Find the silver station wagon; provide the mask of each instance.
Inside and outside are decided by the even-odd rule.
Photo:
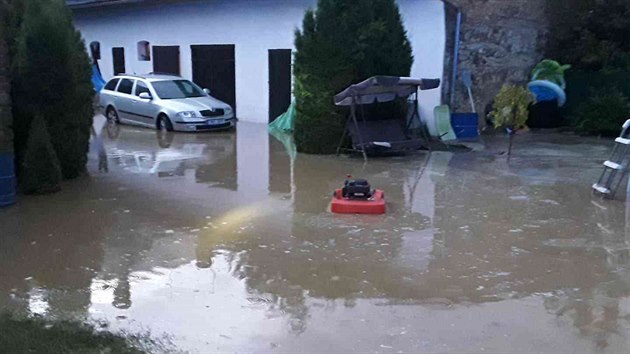
[[[233,128],[235,119],[233,109],[227,104],[211,96],[210,91],[201,88],[192,82],[177,76],[152,74],[144,75],[131,75],[121,74],[112,78],[99,93],[99,106],[103,109],[108,120],[117,123],[124,123],[170,131],[203,131]]]

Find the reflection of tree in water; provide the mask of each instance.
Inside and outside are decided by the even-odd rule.
[[[305,331],[308,314],[307,298],[323,298],[331,307],[336,305],[335,300],[344,299],[344,306],[354,306],[356,298],[397,298],[403,300],[413,298],[415,285],[409,280],[417,270],[411,268],[407,269],[394,262],[402,246],[402,229],[411,230],[425,227],[428,220],[419,214],[412,214],[399,206],[398,215],[371,216],[335,215],[326,212],[332,190],[340,184],[347,173],[358,167],[347,164],[331,168],[332,158],[300,156],[296,162],[294,181],[296,185],[293,215],[277,214],[272,219],[267,218],[246,231],[247,235],[239,237],[239,241],[225,246],[239,256],[234,258],[234,275],[245,280],[253,301],[267,302],[271,312],[289,314],[292,331],[299,332]],[[361,176],[367,176],[376,185],[388,185],[387,192],[391,200],[403,201],[404,180],[408,180],[404,169],[385,170],[376,163],[374,168],[367,168]]]
[[[102,198],[107,195],[107,185],[95,190],[86,187],[92,182],[86,179],[69,186],[75,190],[24,203],[31,206],[13,210],[21,215],[11,219],[16,221],[2,224],[0,255],[0,308],[10,308],[22,314],[29,314],[29,305],[35,298],[45,309],[45,315],[59,318],[86,319],[89,314],[93,290],[103,290],[114,295],[112,306],[125,309],[131,307],[130,274],[138,270],[149,270],[156,265],[174,268],[187,261],[178,257],[165,264],[166,257],[147,256],[147,251],[152,250],[161,239],[171,237],[167,234],[154,232],[156,223],[171,215],[171,211],[167,209],[141,209],[145,196],[141,191],[125,191],[135,194],[130,200],[138,201],[138,205],[127,205],[134,210],[133,224],[129,224],[116,198]],[[151,195],[151,200],[158,205],[166,205],[167,201]],[[173,248],[169,245],[167,251]]]
[[[137,224],[132,234],[118,231],[108,238],[103,248],[106,254],[106,256],[99,273],[99,279],[107,281],[116,280],[112,283],[114,287],[113,292],[114,299],[111,305],[119,309],[128,309],[132,306],[131,295],[130,274],[134,271],[133,266],[142,260],[142,253],[150,249],[155,241],[155,234],[146,231],[147,228]]]
[[[15,218],[16,224],[2,224],[2,246],[0,252],[0,307],[12,306],[18,313],[29,314],[29,295],[34,289],[41,293],[41,300],[47,305],[46,314],[58,318],[84,318],[90,305],[90,286],[95,273],[99,268],[103,258],[103,254],[100,242],[108,230],[107,222],[112,220],[106,217],[102,218],[97,225],[88,222],[77,223],[63,216],[71,214],[88,221],[93,216],[83,203],[59,203],[57,209],[49,209],[50,199],[42,199],[47,212],[38,214],[33,218],[27,218],[23,215]],[[56,195],[46,198],[58,198]]]
[[[600,272],[609,277],[591,286],[558,290],[554,292],[554,296],[545,298],[545,308],[559,317],[568,317],[583,336],[591,338],[599,350],[605,349],[609,345],[610,337],[614,334],[625,335],[619,332],[618,328],[628,328],[630,324],[630,315],[627,308],[624,314],[619,300],[625,298],[630,294],[630,224],[628,218],[630,214],[624,214],[622,209],[600,200],[593,200],[589,209],[597,220],[597,226],[600,230],[599,237],[594,237],[593,250],[572,250],[572,252],[588,252],[593,253],[601,259],[606,261],[606,268],[590,270]]]
[[[490,159],[487,164],[480,164],[478,160],[455,160],[454,168],[465,170],[465,174],[447,173],[436,185],[436,203],[439,207],[434,222],[440,230],[435,241],[443,244],[447,254],[434,256],[425,278],[439,293],[448,294],[450,301],[498,301],[508,298],[520,298],[537,294],[544,297],[547,310],[560,316],[568,316],[581,334],[592,338],[598,347],[605,347],[607,338],[619,328],[619,299],[630,294],[630,282],[621,278],[619,268],[628,270],[627,253],[629,244],[625,236],[625,222],[622,209],[610,204],[606,211],[591,202],[590,191],[580,187],[579,170],[573,177],[563,169],[565,175],[556,175],[554,163],[546,161],[516,160],[507,165],[502,165]]]
[[[605,349],[609,344],[610,337],[614,334],[623,334],[618,331],[619,328],[626,328],[630,322],[627,318],[621,317],[620,305],[618,299],[628,295],[628,289],[624,293],[601,285],[594,289],[564,289],[553,292],[553,296],[546,296],[544,303],[546,310],[553,313],[559,318],[568,317],[572,323],[578,330],[581,335],[585,337],[590,338],[598,349]],[[625,325],[619,323],[626,321]]]
[[[334,307],[344,299],[344,306],[351,306],[358,299],[385,299],[392,303],[479,303],[536,296],[566,292],[568,301],[557,300],[567,305],[552,308],[548,299],[548,310],[558,313],[582,313],[602,311],[606,325],[595,325],[601,333],[613,332],[618,326],[619,298],[630,291],[610,265],[623,263],[623,253],[612,262],[602,250],[619,241],[617,236],[623,232],[624,221],[615,219],[602,228],[594,214],[596,206],[588,203],[589,197],[577,192],[576,182],[564,176],[547,175],[543,181],[525,178],[517,160],[508,166],[500,166],[490,157],[480,161],[463,154],[450,165],[447,174],[433,173],[416,186],[417,191],[430,187],[425,183],[434,183],[434,207],[432,223],[420,214],[411,213],[403,195],[412,189],[415,173],[423,161],[395,160],[371,163],[363,170],[352,160],[340,161],[325,157],[298,156],[294,172],[293,215],[286,215],[281,211],[251,225],[237,241],[225,245],[234,255],[234,274],[245,281],[254,302],[268,303],[272,311],[289,315],[293,331],[299,332],[305,330],[309,310],[319,298]],[[374,185],[386,188],[391,208],[386,216],[340,216],[323,212],[328,205],[331,191],[340,184],[347,173],[368,178]],[[598,309],[587,301],[582,303],[570,289],[577,289],[585,294],[600,292],[601,284],[614,284],[603,299],[612,298],[612,305]],[[406,241],[423,236],[429,241],[428,249],[406,249],[423,244]],[[576,327],[583,328],[580,321],[573,321]],[[542,168],[555,168],[543,162]]]

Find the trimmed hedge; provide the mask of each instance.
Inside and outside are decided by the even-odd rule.
[[[296,110],[296,116],[294,136],[298,151],[308,153],[321,154],[334,153],[343,130],[347,111],[333,106],[333,96],[350,85],[375,75],[409,76],[413,60],[411,46],[407,38],[398,8],[394,0],[318,0],[317,10],[308,10],[304,17],[302,30],[296,30],[295,41],[296,50],[294,63]]]
[[[625,96],[617,92],[615,92],[593,96],[582,104],[577,115],[577,122],[576,131],[580,133],[593,134],[598,134],[606,136],[618,136],[622,128],[623,123],[630,118],[630,100]]]
[[[562,111],[568,119],[571,125],[577,125],[579,122],[580,111],[583,107],[584,103],[589,101],[592,97],[605,95],[610,93],[617,94],[630,98],[630,70],[619,69],[615,70],[596,71],[574,70],[570,70],[566,73],[567,89],[566,87],[567,102]]]

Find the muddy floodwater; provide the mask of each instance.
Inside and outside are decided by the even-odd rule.
[[[88,177],[64,183],[62,192],[50,196],[20,197],[17,205],[0,211],[0,309],[57,319],[70,318],[89,322],[108,321],[110,330],[166,336],[180,350],[195,352],[423,352],[434,353],[511,352],[562,353],[627,353],[630,347],[630,220],[623,187],[618,201],[603,201],[592,196],[590,188],[610,150],[609,141],[554,134],[534,134],[517,138],[512,160],[499,153],[505,146],[502,136],[477,152],[420,152],[409,156],[369,160],[345,157],[296,155],[290,146],[267,134],[265,126],[240,123],[236,132],[161,135],[149,129],[98,125],[91,146]],[[365,178],[386,193],[388,212],[381,216],[333,215],[327,210],[331,195],[347,174]]]

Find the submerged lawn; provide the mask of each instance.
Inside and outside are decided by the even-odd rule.
[[[143,351],[131,346],[127,338],[107,332],[96,331],[94,327],[75,322],[51,322],[36,318],[20,318],[7,314],[1,314],[0,319],[0,353],[143,353]]]

